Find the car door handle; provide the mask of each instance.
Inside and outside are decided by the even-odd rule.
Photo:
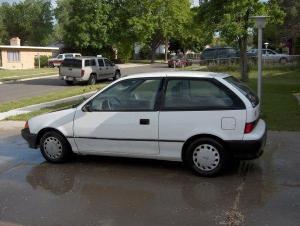
[[[148,119],[140,119],[140,124],[143,125],[149,125],[150,124],[150,120]]]

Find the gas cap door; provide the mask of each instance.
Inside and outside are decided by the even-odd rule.
[[[233,117],[223,117],[221,120],[221,128],[224,130],[235,130],[236,128],[236,119]]]

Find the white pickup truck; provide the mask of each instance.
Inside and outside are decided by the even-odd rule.
[[[48,66],[51,67],[58,67],[60,66],[64,59],[69,58],[76,58],[81,57],[81,54],[79,53],[65,53],[57,55],[57,57],[48,59]]]
[[[76,82],[86,82],[90,85],[94,85],[98,80],[108,79],[111,78],[115,80],[121,77],[121,72],[119,68],[112,62],[106,58],[100,57],[82,57],[78,58],[68,58],[63,61],[59,69],[59,78],[66,81],[66,84],[72,85]]]

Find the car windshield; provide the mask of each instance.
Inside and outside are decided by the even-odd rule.
[[[62,59],[63,58],[62,54],[60,54],[56,57],[59,59]]]
[[[251,103],[253,107],[255,107],[259,104],[259,100],[255,93],[245,84],[234,77],[233,76],[229,76],[224,79],[240,91]]]

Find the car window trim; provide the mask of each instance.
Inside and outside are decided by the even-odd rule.
[[[167,77],[164,82],[163,91],[163,93],[161,97],[160,104],[158,109],[160,112],[175,111],[210,111],[229,110],[245,110],[246,108],[245,104],[237,94],[236,94],[225,85],[213,78],[202,78],[182,77]],[[216,85],[217,86],[223,89],[226,93],[233,101],[237,101],[242,106],[228,107],[201,107],[181,108],[182,107],[174,108],[165,108],[164,105],[165,98],[168,81],[170,81],[171,80],[192,80],[209,81]]]

